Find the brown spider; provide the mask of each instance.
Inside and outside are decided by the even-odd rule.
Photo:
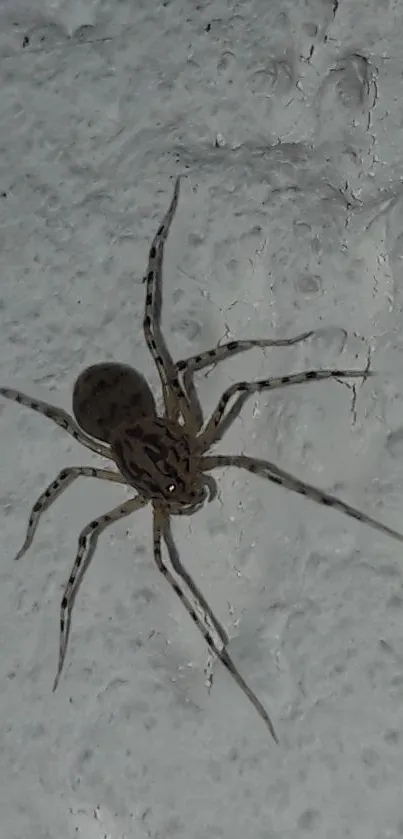
[[[403,535],[355,509],[338,498],[302,481],[268,461],[241,455],[210,455],[206,454],[223,435],[238,414],[250,394],[310,381],[366,377],[376,374],[367,370],[314,370],[253,382],[240,382],[229,387],[222,396],[210,419],[205,423],[193,380],[194,372],[255,347],[291,346],[312,336],[312,330],[292,338],[235,341],[175,363],[166,347],[160,328],[162,300],[162,270],[164,246],[178,203],[180,178],[176,178],[171,204],[151,244],[146,277],[146,297],[143,327],[147,345],[158,370],[163,392],[164,414],[158,417],[153,395],[144,377],[135,369],[119,363],[100,363],[85,369],[74,383],[73,410],[76,421],[66,411],[12,389],[0,388],[1,395],[45,415],[89,449],[114,462],[118,470],[77,466],[63,469],[37,500],[31,512],[25,542],[15,558],[20,559],[31,544],[41,515],[65,489],[79,477],[89,477],[130,485],[138,494],[90,523],[79,534],[77,555],[61,600],[59,661],[53,689],[57,688],[66,656],[75,598],[95,550],[99,534],[108,526],[151,502],[153,511],[153,545],[155,562],[199,629],[213,654],[218,657],[250,700],[277,742],[276,734],[268,713],[239,673],[227,650],[229,637],[197,586],[182,564],[173,540],[170,515],[190,515],[215,498],[217,489],[215,479],[207,473],[216,468],[229,466],[241,468],[343,513],[403,542]],[[162,541],[168,550],[170,567],[162,557]]]

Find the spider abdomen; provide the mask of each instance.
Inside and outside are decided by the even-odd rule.
[[[143,417],[152,417],[156,415],[156,409],[153,395],[146,380],[143,375],[133,368],[126,364],[110,362],[106,362],[93,365],[85,369],[78,377],[75,383],[73,393],[73,411],[79,425],[84,431],[97,439],[109,443],[113,432],[122,422],[129,420],[135,421]]]
[[[190,438],[179,425],[167,419],[147,417],[136,422],[123,422],[113,434],[111,440],[112,453],[119,470],[126,480],[142,494],[151,498],[166,501],[174,501],[185,504],[194,502],[195,492],[195,483],[199,483],[195,460],[192,450],[192,442]]]

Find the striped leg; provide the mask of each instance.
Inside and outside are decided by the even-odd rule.
[[[89,449],[106,458],[111,459],[110,447],[94,440],[83,432],[71,416],[64,410],[48,403],[31,397],[19,391],[10,388],[0,387],[0,395],[8,399],[23,405],[47,417],[70,434],[73,438]]]
[[[270,717],[262,704],[243,679],[225,648],[217,645],[210,632],[197,613],[192,604],[177,582],[173,575],[162,559],[161,543],[164,528],[163,521],[164,514],[154,508],[153,527],[154,558],[158,569],[165,578],[185,608],[202,635],[213,654],[217,656],[235,681],[254,706],[258,714],[264,721],[276,743],[278,740]]]
[[[294,338],[278,339],[263,339],[241,340],[234,340],[218,346],[212,349],[185,359],[179,360],[176,364],[177,371],[186,375],[201,370],[208,366],[214,366],[222,361],[254,348],[267,348],[291,346],[304,341],[316,334],[316,329],[302,333]]]
[[[35,503],[30,513],[26,537],[23,545],[15,557],[17,561],[24,555],[31,545],[38,526],[40,517],[67,488],[79,477],[90,477],[127,485],[126,481],[120,474],[108,469],[104,469],[88,467],[69,467],[60,471],[56,478],[51,482]]]
[[[221,438],[222,434],[220,426],[224,421],[227,427],[225,412],[228,404],[233,396],[238,395],[238,399],[230,410],[233,420],[237,416],[248,395],[272,389],[310,382],[317,382],[329,379],[368,378],[379,374],[369,370],[335,370],[312,370],[254,382],[240,382],[233,385],[225,391],[205,428],[198,438],[202,452],[207,451],[216,440]]]
[[[72,612],[77,594],[85,573],[94,554],[100,533],[111,524],[131,514],[147,504],[147,500],[141,497],[137,497],[129,500],[91,522],[81,531],[78,541],[78,549],[75,561],[61,601],[60,614],[60,635],[59,658],[57,671],[53,686],[53,692],[57,689],[66,656],[71,627]]]
[[[161,517],[161,531],[168,551],[171,564],[174,571],[185,583],[195,599],[197,604],[203,613],[203,621],[207,627],[207,618],[210,621],[224,647],[229,643],[229,637],[219,621],[214,614],[199,588],[198,588],[190,574],[186,570],[181,561],[175,544],[173,539],[169,517]]]
[[[162,303],[162,278],[164,247],[176,210],[179,198],[180,178],[175,181],[174,191],[171,203],[153,240],[149,252],[149,258],[147,272],[145,277],[146,287],[146,298],[143,325],[144,334],[147,345],[158,371],[162,387],[166,416],[175,420],[181,413],[187,425],[191,424],[192,419],[187,397],[181,386],[175,365],[165,343],[160,326]]]
[[[193,415],[196,421],[196,431],[200,430],[204,421],[202,408],[196,390],[193,379],[194,373],[209,366],[215,366],[222,361],[254,348],[262,348],[291,346],[307,339],[313,335],[316,331],[308,331],[293,338],[285,339],[239,340],[226,343],[208,351],[193,356],[186,359],[182,359],[176,363],[176,369],[182,376],[183,385],[189,399]]]
[[[207,470],[231,466],[244,469],[276,484],[306,497],[326,507],[335,509],[351,518],[393,538],[399,542],[403,542],[403,534],[389,527],[360,511],[338,498],[314,486],[302,481],[268,461],[241,455],[218,455],[216,456],[207,456],[201,459],[202,468]]]

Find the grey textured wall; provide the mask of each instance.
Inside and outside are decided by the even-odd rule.
[[[204,407],[210,411],[229,382],[316,367],[370,365],[386,374],[353,389],[336,383],[309,384],[252,399],[219,447],[221,452],[246,452],[272,460],[306,480],[331,490],[395,527],[403,526],[402,277],[402,8],[388,0],[204,2],[2,0],[0,11],[0,381],[69,408],[73,381],[83,367],[100,359],[120,359],[141,369],[157,389],[157,380],[141,331],[148,246],[171,197],[174,176],[184,173],[180,206],[166,250],[164,330],[175,358],[193,354],[229,338],[284,336],[321,327],[320,337],[290,349],[251,353],[219,367],[199,382]],[[77,598],[70,649],[58,693],[50,693],[57,660],[59,601],[74,558],[78,532],[89,519],[128,497],[125,490],[82,480],[46,514],[29,554],[13,565],[33,502],[62,465],[99,462],[42,416],[3,400],[0,409],[0,639],[0,819],[3,839],[146,839],[245,839],[342,839],[391,839],[403,835],[402,771],[403,685],[402,554],[397,542],[252,476],[229,470],[219,476],[220,498],[194,516],[173,522],[181,557],[230,631],[232,655],[273,716],[281,742],[276,749],[247,700],[216,663],[211,693],[205,686],[206,648],[183,609],[154,569],[149,509],[105,533]]]

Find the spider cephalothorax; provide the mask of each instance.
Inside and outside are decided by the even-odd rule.
[[[111,453],[120,472],[133,487],[152,500],[168,503],[172,512],[174,507],[189,507],[199,504],[206,496],[204,476],[200,473],[196,441],[180,426],[172,420],[158,417],[148,417],[134,422],[126,421],[117,427],[111,437]]]
[[[164,245],[178,202],[180,181],[178,177],[170,206],[151,244],[146,277],[146,299],[143,326],[145,339],[160,376],[164,404],[163,415],[158,417],[153,395],[144,377],[136,370],[125,364],[106,362],[93,365],[82,372],[74,385],[73,408],[76,421],[66,411],[10,388],[0,387],[0,394],[43,414],[52,420],[90,450],[112,461],[114,469],[77,466],[64,468],[39,497],[30,514],[26,538],[15,559],[21,558],[31,544],[41,515],[65,489],[79,477],[89,477],[129,485],[139,493],[88,524],[79,535],[77,554],[61,600],[59,659],[54,689],[58,684],[67,652],[73,606],[81,583],[95,549],[98,536],[106,527],[150,503],[153,509],[153,551],[157,568],[165,577],[197,626],[211,650],[220,660],[251,701],[275,740],[276,736],[270,717],[262,704],[243,679],[228,653],[229,637],[180,559],[171,532],[170,516],[191,514],[216,496],[215,478],[205,473],[216,468],[229,466],[241,468],[326,506],[331,507],[402,542],[403,535],[318,488],[302,481],[269,461],[241,455],[208,455],[211,446],[221,439],[250,394],[306,382],[318,382],[325,379],[364,378],[375,374],[367,370],[314,370],[253,382],[239,382],[225,391],[210,419],[205,423],[193,380],[195,372],[254,347],[281,347],[294,345],[309,338],[314,332],[308,332],[289,338],[233,341],[175,363],[167,349],[161,332],[162,268]],[[170,564],[162,556],[162,542],[167,548]]]

